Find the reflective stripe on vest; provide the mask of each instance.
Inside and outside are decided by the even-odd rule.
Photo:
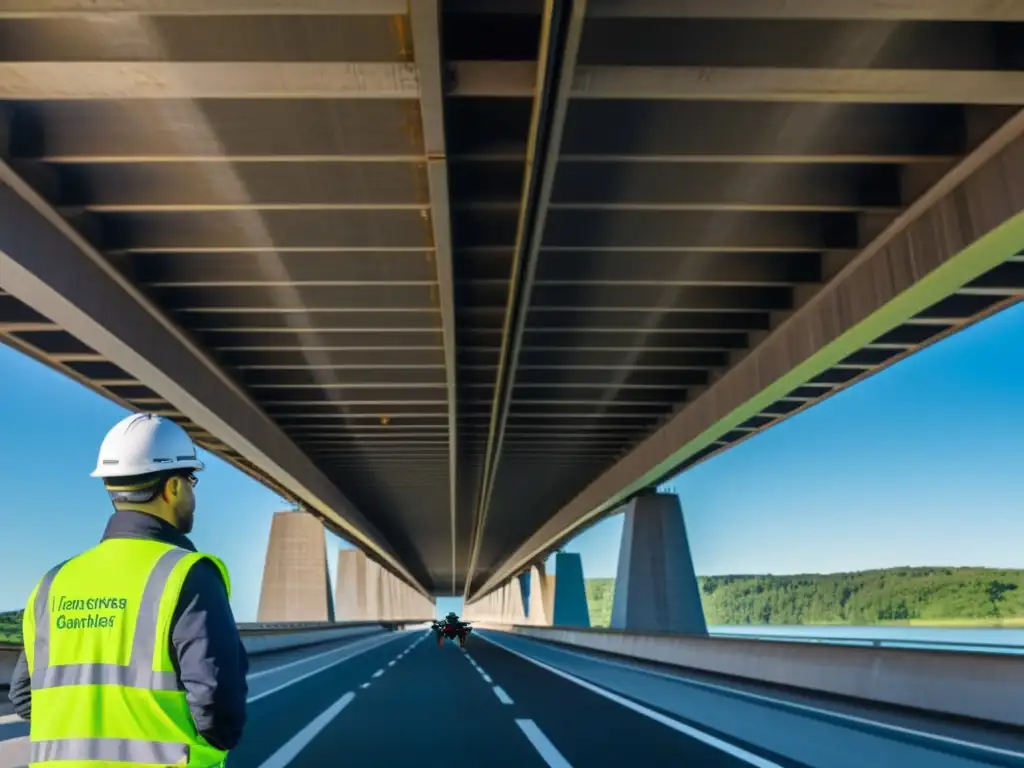
[[[124,739],[102,738],[77,738],[30,742],[30,763],[50,761],[92,761],[119,762],[164,765],[185,765],[189,757],[189,748],[186,744],[162,742],[148,742]]]
[[[80,664],[50,665],[50,589],[57,574],[67,561],[50,570],[40,582],[34,602],[35,632],[32,683],[34,689],[54,688],[79,685],[112,685],[156,691],[184,690],[175,673],[153,671],[160,603],[172,571],[179,562],[193,553],[173,547],[160,556],[147,579],[137,617],[128,664]],[[187,764],[189,757],[189,746],[182,743],[96,737],[30,741],[30,763],[52,761],[100,761],[164,765]]]

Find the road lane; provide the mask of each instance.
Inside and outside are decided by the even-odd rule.
[[[348,657],[267,696],[251,701],[248,707],[248,718],[242,741],[231,754],[229,764],[233,766],[259,766],[347,691],[355,690],[371,673],[421,637],[421,632],[393,632],[390,638],[383,639],[375,646],[357,655]]]
[[[870,729],[859,723],[825,719],[825,712],[815,713],[786,706],[785,702],[731,695],[688,680],[683,675],[642,669],[625,663],[511,635],[484,631],[480,636],[533,659],[657,711],[674,720],[742,744],[753,744],[802,764],[824,768],[861,768],[865,765],[898,768],[978,768],[982,766],[1024,766],[1024,752],[987,745],[953,741],[939,731],[931,742],[898,730]],[[1017,744],[1024,744],[1024,738],[1017,736]]]
[[[248,720],[242,742],[231,754],[230,764],[234,766],[258,765],[318,714],[320,702],[332,697],[335,686],[347,684],[346,665],[357,665],[350,673],[361,678],[363,665],[375,668],[405,649],[422,636],[422,631],[386,633],[309,647],[302,649],[253,657],[255,670],[249,676]],[[16,768],[27,764],[29,724],[16,718],[0,718],[0,768]]]
[[[675,766],[700,766],[704,768],[769,768],[774,765],[786,768],[803,768],[799,762],[779,758],[752,745],[740,745],[752,751],[751,759],[742,759],[677,731],[551,673],[488,642],[481,636],[466,646],[471,658],[512,700],[514,704],[502,708],[514,711],[516,717],[532,719],[570,764],[577,767],[610,765]]]
[[[373,668],[361,683],[370,682],[369,688],[351,687],[356,696],[291,763],[291,768],[308,768],[343,763],[354,765],[411,765],[447,762],[445,755],[456,755],[456,765],[515,766],[525,768],[543,768],[547,764],[515,721],[515,707],[503,705],[454,643],[447,642],[439,649],[430,637],[390,667],[383,663],[384,674],[373,679]]]

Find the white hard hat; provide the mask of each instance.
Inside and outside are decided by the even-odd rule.
[[[170,420],[151,414],[137,413],[124,418],[109,431],[101,444],[96,469],[91,473],[92,477],[106,478],[132,476],[171,470],[204,470],[204,463],[198,459],[195,445],[182,427]]]

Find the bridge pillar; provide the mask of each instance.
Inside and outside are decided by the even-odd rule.
[[[530,612],[531,578],[532,575],[530,571],[527,571],[518,575],[515,580],[518,584],[520,589],[520,596],[524,609],[525,616],[529,621]]]
[[[555,574],[550,574],[546,573],[546,568],[543,564],[539,567],[543,577],[541,582],[544,610],[549,626],[553,620],[554,612],[554,600],[556,580]]]
[[[547,594],[550,590],[547,575],[545,571],[545,565],[533,566],[526,575],[529,583],[526,618],[529,624],[540,626],[551,626],[551,615],[549,611],[549,605],[554,597]]]
[[[368,621],[377,618],[371,612],[368,589],[368,571],[370,562],[363,551],[355,549],[351,550],[340,550],[338,554],[337,573],[337,580],[335,592],[336,608],[337,621]]]
[[[635,498],[627,507],[618,564],[610,626],[616,629],[643,632],[666,632],[701,635],[708,633],[679,500],[675,494],[653,494]]]
[[[552,626],[565,626],[590,627],[590,618],[587,602],[581,554],[560,552],[556,554]]]
[[[382,578],[385,572],[381,566],[373,560],[366,558],[366,573],[365,590],[367,610],[367,620],[375,621],[384,619],[382,595]]]
[[[327,566],[325,534],[322,523],[310,514],[299,511],[278,512],[273,516],[265,563],[257,618],[259,622],[307,621],[335,621]]]
[[[512,579],[501,588],[502,608],[501,612],[504,623],[515,624],[526,624],[526,614],[522,591],[518,579]]]
[[[382,568],[378,570],[380,585],[380,605],[379,618],[383,620],[390,620],[395,618],[395,579],[390,573]]]

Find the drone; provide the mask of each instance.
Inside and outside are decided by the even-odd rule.
[[[456,613],[452,612],[442,619],[433,621],[431,628],[437,637],[438,647],[442,646],[445,639],[458,640],[460,648],[464,647],[466,639],[469,634],[472,630],[470,623],[461,621]]]

